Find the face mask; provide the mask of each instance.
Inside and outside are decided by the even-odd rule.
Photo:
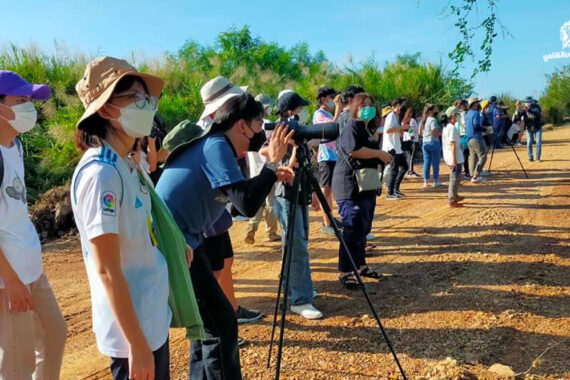
[[[248,151],[253,152],[258,152],[264,144],[266,142],[266,138],[265,131],[260,131],[259,133],[255,133],[254,135],[249,141]]]
[[[331,99],[329,99],[326,103],[327,106],[330,110],[334,109],[335,105],[333,100]]]
[[[361,108],[359,113],[360,119],[366,122],[367,122],[375,118],[376,114],[376,108],[372,106],[366,106]]]
[[[119,108],[121,113],[120,117],[115,121],[118,121],[127,135],[133,138],[141,138],[149,135],[151,131],[156,110],[152,108],[147,104],[145,108],[141,109],[137,107],[135,103],[132,103],[124,108],[120,108],[113,105],[115,108]]]
[[[6,107],[11,108],[15,116],[15,120],[6,120],[14,129],[20,133],[24,133],[30,131],[35,126],[37,119],[37,111],[31,101],[25,103],[19,104],[11,107],[5,106]]]
[[[308,112],[306,108],[303,108],[298,115],[299,119],[299,123],[304,125],[305,124],[307,123],[309,117]]]

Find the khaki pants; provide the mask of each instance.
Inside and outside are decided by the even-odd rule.
[[[267,237],[273,237],[277,232],[277,224],[278,222],[273,210],[273,204],[275,196],[275,185],[268,195],[266,199],[265,205],[262,205],[254,217],[249,220],[248,228],[246,233],[253,236],[256,232],[258,228],[260,222],[263,217],[263,213],[265,209],[265,216],[266,228],[265,232]]]
[[[31,295],[33,310],[26,312],[9,312],[8,307],[8,301],[4,289],[0,289],[0,380],[55,380],[59,379],[67,330],[65,322],[56,300],[45,275],[43,273],[39,279],[28,285]]]
[[[487,159],[487,147],[483,139],[473,138],[468,141],[469,153],[469,164],[470,172],[473,178],[477,178],[483,170],[485,164]]]

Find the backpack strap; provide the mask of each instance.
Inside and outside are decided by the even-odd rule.
[[[4,170],[5,170],[3,157],[1,151],[0,152],[0,188],[3,184],[4,174]],[[14,142],[18,148],[19,153],[22,159],[23,159],[22,145],[21,141],[17,136],[14,141]]]

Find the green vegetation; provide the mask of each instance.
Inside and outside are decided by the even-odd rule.
[[[552,74],[548,75],[548,84],[543,96],[540,100],[540,103],[543,109],[544,117],[546,121],[555,124],[557,124],[567,120],[570,115],[570,65],[566,65]]]

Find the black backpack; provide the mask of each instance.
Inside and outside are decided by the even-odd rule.
[[[0,187],[2,186],[4,177],[4,163],[2,155],[0,151]],[[15,143],[17,146],[20,154],[22,157],[22,147],[21,142],[19,138],[17,138],[15,139]]]

